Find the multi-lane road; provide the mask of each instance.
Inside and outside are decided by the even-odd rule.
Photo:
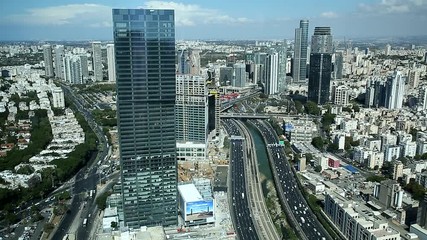
[[[256,120],[250,120],[249,122],[256,126],[256,127],[264,138],[272,165],[272,169],[276,186],[278,189],[279,197],[283,204],[288,207],[291,214],[291,219],[301,237],[305,239],[332,239],[308,206],[298,186],[290,165],[286,158],[283,146],[278,145],[278,139],[273,128],[266,121]]]
[[[255,240],[259,239],[256,231],[250,210],[250,207],[247,195],[246,188],[244,161],[244,147],[245,141],[237,125],[231,120],[227,119],[222,121],[224,127],[230,137],[230,148],[231,194],[231,202],[232,216],[238,238],[242,240]]]

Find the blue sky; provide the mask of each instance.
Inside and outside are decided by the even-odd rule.
[[[293,39],[295,29],[303,18],[310,20],[310,36],[315,26],[332,26],[332,34],[339,38],[402,36],[427,35],[427,0],[300,0],[296,1],[286,0],[191,0],[177,1],[95,0],[14,0],[8,1],[0,0],[0,40],[112,40],[111,8],[171,8],[176,10],[176,39]]]

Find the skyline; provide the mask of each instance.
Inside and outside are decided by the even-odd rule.
[[[294,39],[294,29],[298,27],[300,19],[308,19],[310,23],[309,34],[313,33],[314,26],[331,26],[335,38],[384,37],[419,36],[427,33],[419,31],[427,24],[427,17],[424,13],[427,9],[427,0],[350,0],[346,1],[336,0],[324,1],[321,6],[313,0],[307,0],[287,2],[276,0],[248,4],[242,1],[227,2],[223,0],[208,2],[198,2],[194,0],[172,1],[140,1],[132,0],[122,3],[112,0],[66,0],[59,3],[53,0],[31,1],[17,0],[3,5],[0,9],[0,31],[8,34],[0,35],[0,41],[23,40],[57,41],[68,40],[72,41],[85,40],[112,40],[112,8],[133,8],[174,9],[176,13],[176,39],[254,40],[252,39]]]

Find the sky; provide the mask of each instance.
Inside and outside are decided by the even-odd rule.
[[[294,39],[294,29],[298,27],[300,18],[310,20],[309,36],[311,36],[315,26],[331,26],[334,37],[339,38],[391,37],[427,35],[427,0],[284,0],[184,0],[180,1],[100,0],[0,0],[0,41],[11,40],[59,41],[66,40],[112,40],[112,25],[111,8],[151,8],[155,9],[164,8],[175,10],[176,33],[176,39],[181,40],[193,39],[212,40],[257,40]]]

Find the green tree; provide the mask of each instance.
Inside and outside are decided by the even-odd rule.
[[[324,145],[324,141],[319,135],[318,137],[314,137],[312,140],[311,144],[315,147],[320,150],[323,150]]]
[[[425,190],[424,187],[416,182],[415,181],[414,179],[410,179],[412,180],[406,185],[404,189],[407,191],[411,193],[414,199],[419,201],[423,199],[426,192],[426,188]]]
[[[110,197],[111,193],[112,192],[105,192],[101,194],[96,198],[96,200],[95,201],[97,205],[100,210],[104,210],[106,207],[106,202],[109,195]]]
[[[296,111],[298,112],[296,113],[303,113],[303,106],[301,102],[299,101],[294,101]]]
[[[114,221],[112,221],[111,224],[111,228],[113,229],[117,229],[118,225],[118,223]]]
[[[379,175],[371,175],[367,177],[366,180],[366,181],[371,182],[380,182],[387,179],[385,176]]]
[[[360,112],[360,108],[357,104],[353,104],[353,108],[354,112]]]
[[[315,169],[315,171],[320,173],[322,170],[321,166],[320,165],[316,165],[314,171]]]
[[[320,109],[317,104],[311,101],[307,101],[306,105],[305,103],[305,107],[306,113],[307,113],[311,115],[320,115],[321,110]]]

